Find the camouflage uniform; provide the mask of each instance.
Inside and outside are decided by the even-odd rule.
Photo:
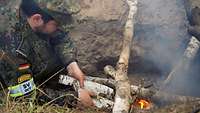
[[[58,23],[63,25],[52,35],[47,35],[39,33],[34,33],[30,27],[21,16],[17,10],[13,10],[14,4],[18,6],[21,0],[13,0],[11,1],[4,1],[4,3],[1,3],[1,11],[0,13],[1,23],[5,23],[0,29],[0,41],[1,45],[0,46],[3,51],[7,53],[15,59],[15,64],[10,63],[6,60],[0,59],[0,76],[3,80],[6,86],[15,85],[17,77],[16,74],[16,69],[19,64],[24,62],[28,62],[31,64],[31,68],[36,81],[38,80],[45,79],[53,74],[62,68],[65,67],[76,59],[76,50],[71,40],[68,36],[68,32],[65,31],[65,22],[60,22],[60,17],[68,18],[65,13],[59,12],[57,10],[53,10],[45,9],[55,20],[59,20]],[[19,57],[16,52],[16,49],[20,54],[24,57]],[[43,9],[47,7],[47,5],[43,5]],[[5,22],[13,22],[8,24]],[[66,20],[65,18],[61,20]]]
[[[18,50],[24,54],[27,58],[27,60],[31,63],[34,76],[39,80],[43,78],[44,79],[52,75],[60,69],[67,66],[70,63],[76,60],[75,57],[76,50],[72,42],[68,36],[68,33],[61,30],[57,30],[54,34],[50,36],[51,35],[39,34],[38,32],[37,36],[29,27],[27,30],[27,28],[22,32],[24,32],[23,39],[22,43],[20,45]]]
[[[19,32],[18,29],[17,25],[19,25],[19,21],[17,13],[17,10],[15,10],[19,4],[20,3],[19,0],[13,0],[12,3],[9,1],[1,1],[0,8],[0,24],[1,22],[0,31],[0,49],[1,53],[0,60],[0,77],[3,82],[2,82],[5,86],[9,86],[15,84],[16,76],[16,69],[18,65],[17,61],[20,61],[18,60],[14,61],[12,58],[11,61],[7,62],[9,61],[5,58],[2,57],[7,55],[12,56],[16,58],[16,55],[15,50],[17,49],[17,45],[18,45],[20,41],[19,34],[16,32]],[[17,62],[15,63],[10,63],[12,62]],[[3,53],[6,53],[4,56]],[[14,11],[13,9],[14,7]]]

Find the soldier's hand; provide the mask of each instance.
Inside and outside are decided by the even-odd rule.
[[[81,104],[80,102],[80,108],[82,105],[87,107],[91,106],[95,105],[94,104],[91,97],[92,96],[89,91],[88,91],[85,89],[80,88],[78,91],[78,96],[80,100]]]
[[[85,75],[81,70],[78,65],[77,62],[73,62],[67,66],[68,74],[79,81],[80,85],[81,88],[85,87],[84,86]]]
[[[78,78],[79,83],[81,88],[85,87],[84,86],[85,75],[80,75]]]

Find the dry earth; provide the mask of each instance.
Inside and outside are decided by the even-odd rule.
[[[148,79],[154,79],[159,77],[162,75],[167,75],[172,67],[175,65],[182,55],[188,41],[190,37],[187,32],[187,27],[188,23],[185,9],[184,5],[184,1],[180,0],[140,0],[138,5],[139,9],[136,22],[135,31],[135,35],[131,53],[130,64],[131,64],[129,69],[130,75],[134,75],[136,77],[143,75],[148,77]],[[122,0],[76,0],[81,10],[78,14],[74,15],[74,17],[77,21],[74,25],[74,27],[71,31],[71,37],[73,37],[78,49],[78,58],[79,62],[86,73],[90,75],[98,71],[102,71],[104,66],[108,64],[115,65],[119,55],[121,48],[122,35],[124,24],[126,20],[127,12],[128,9],[126,3]]]
[[[136,22],[135,30],[135,34],[130,61],[129,73],[132,84],[148,84],[155,83],[159,81],[164,79],[169,73],[171,69],[175,66],[182,56],[185,49],[190,38],[190,36],[187,31],[188,21],[187,15],[189,14],[191,7],[200,4],[200,0],[140,0],[138,5],[139,9]],[[78,56],[79,62],[86,73],[93,76],[98,72],[103,70],[103,67],[108,64],[115,65],[119,55],[121,48],[122,35],[124,23],[125,23],[127,14],[126,11],[128,10],[126,4],[120,0],[78,0],[79,5],[81,8],[80,12],[74,16],[77,21],[74,27],[71,31],[71,37],[73,37],[78,49]],[[181,84],[175,84],[176,88],[180,89],[177,91],[182,91],[181,94],[192,95],[197,92],[200,92],[195,89],[199,87],[185,87],[192,82],[197,86],[199,82],[200,78],[198,76],[199,64],[198,55],[194,62],[191,66],[191,72],[187,75],[190,75],[192,79],[185,78],[185,73],[183,73],[184,80],[181,80]],[[166,107],[162,112],[183,113],[184,109],[182,109],[184,105],[180,104],[179,103],[181,110],[179,110],[178,105]]]

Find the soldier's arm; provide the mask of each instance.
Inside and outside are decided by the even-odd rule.
[[[55,52],[58,56],[64,65],[67,66],[71,63],[76,61],[76,49],[73,43],[68,35],[69,34],[63,31],[59,30],[58,30],[51,39],[51,44],[53,45]]]
[[[20,44],[17,49],[16,52],[18,57],[20,58],[20,57],[24,59],[26,59],[26,61],[30,63],[31,53],[33,53],[33,49],[32,51],[30,42],[29,37],[23,37],[23,40],[21,40]]]
[[[69,75],[77,79],[78,80],[79,80],[81,87],[83,87],[84,75],[84,74],[79,67],[76,61],[76,49],[73,43],[68,35],[69,34],[62,31],[58,31],[54,37],[52,38],[51,42],[54,46],[55,51],[58,56],[64,64],[65,65]]]

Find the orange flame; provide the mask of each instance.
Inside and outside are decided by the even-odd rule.
[[[147,101],[142,99],[138,101],[138,105],[139,104],[141,109],[148,109],[150,107],[150,103]]]

